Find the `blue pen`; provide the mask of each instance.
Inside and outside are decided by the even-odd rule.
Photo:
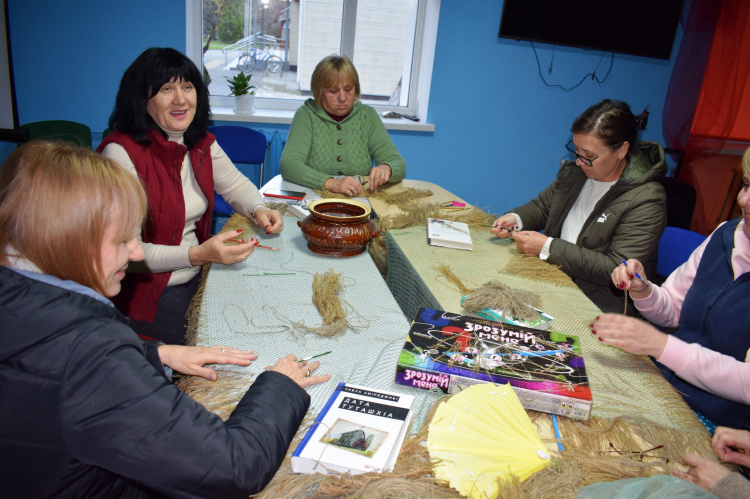
[[[636,272],[634,272],[635,277],[642,281],[648,288],[649,286],[649,282],[645,280]],[[625,260],[621,260],[621,262],[627,266],[627,262]]]
[[[555,435],[557,442],[558,448],[560,452],[563,452],[563,447],[561,441],[561,437],[559,428],[557,418],[555,414],[551,414],[551,417],[553,425]]]

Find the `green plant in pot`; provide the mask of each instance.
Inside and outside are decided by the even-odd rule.
[[[235,105],[234,109],[235,113],[250,114],[253,112],[253,105],[256,86],[250,84],[252,75],[246,75],[242,70],[240,73],[231,77],[226,77],[231,94],[235,96]]]

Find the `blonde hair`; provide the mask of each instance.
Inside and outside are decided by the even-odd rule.
[[[329,88],[339,81],[345,81],[355,86],[355,102],[360,98],[360,84],[358,74],[353,64],[349,58],[343,55],[330,55],[321,60],[316,66],[313,72],[311,80],[311,91],[318,107],[321,108],[323,100],[323,93],[326,88]]]
[[[130,240],[143,221],[146,211],[146,195],[137,177],[114,162],[92,151],[63,143],[33,141],[19,148],[10,155],[0,171],[0,264],[7,264],[9,256],[20,256],[32,262],[44,273],[65,280],[72,280],[102,293],[105,287],[101,266],[101,246],[109,223],[117,223],[119,240]],[[12,255],[8,253],[11,246],[14,251]]]
[[[742,169],[743,175],[749,175],[750,173],[750,147],[745,150],[745,151],[742,158]]]

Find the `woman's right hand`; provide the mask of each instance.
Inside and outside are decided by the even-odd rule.
[[[323,185],[323,188],[329,191],[349,195],[347,196],[355,197],[363,194],[363,187],[361,181],[357,178],[348,176],[341,178],[330,178],[325,181]]]
[[[496,219],[491,230],[493,234],[502,239],[506,238],[511,237],[512,233],[509,229],[513,228],[517,228],[517,221],[514,215],[510,214],[506,214]]]
[[[621,264],[614,269],[611,275],[612,281],[617,288],[623,290],[629,290],[632,297],[638,299],[649,297],[652,288],[646,285],[647,280],[644,267],[638,260],[632,259],[628,259],[627,264]],[[636,278],[637,273],[642,279]]]
[[[258,243],[253,237],[233,245],[226,245],[225,243],[231,240],[242,241],[242,229],[238,230],[217,234],[198,246],[194,246],[189,249],[189,255],[190,263],[194,266],[202,265],[206,263],[219,263],[228,265],[244,261],[254,250]]]
[[[276,371],[289,377],[303,388],[313,385],[325,382],[331,379],[331,374],[319,375],[314,375],[310,374],[320,366],[320,362],[315,361],[309,364],[303,361],[298,361],[296,356],[292,355],[287,355],[279,360],[273,367],[267,366],[266,370]]]

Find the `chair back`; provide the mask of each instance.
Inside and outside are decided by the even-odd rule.
[[[252,178],[249,169],[243,165],[251,166],[258,165],[259,171],[256,185],[259,189],[263,184],[263,165],[266,157],[267,141],[265,134],[249,128],[240,126],[214,126],[209,128],[209,132],[215,135],[217,142],[237,168],[248,178]],[[221,228],[222,221],[215,219],[230,216],[235,212],[230,205],[219,195],[215,193],[214,218],[214,232]]]
[[[267,139],[264,133],[246,127],[238,126],[215,126],[209,128],[209,132],[215,135],[218,143],[233,163],[245,165],[259,165],[260,169],[257,186],[259,189],[263,183],[262,173],[263,175],[262,166],[265,161],[267,148]],[[246,173],[240,166],[239,168],[241,172]]]
[[[86,125],[77,122],[62,120],[50,120],[46,121],[33,122],[21,125],[21,128],[29,130],[30,140],[40,140],[63,141],[72,143],[81,147],[92,149],[92,136],[91,129]]]
[[[660,277],[665,278],[669,276],[675,269],[687,261],[694,250],[706,239],[705,235],[678,227],[667,226],[659,242],[658,253],[657,273]]]

